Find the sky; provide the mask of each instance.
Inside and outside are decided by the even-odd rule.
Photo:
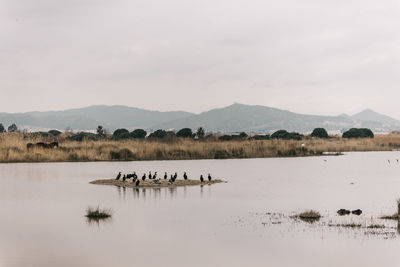
[[[270,106],[308,114],[335,115],[342,113],[352,114],[368,108],[400,119],[400,74],[400,1],[354,0],[181,0],[73,0],[65,1],[43,0],[0,0],[0,112],[14,112],[60,110],[99,104],[124,105],[160,111],[183,110],[198,113],[209,109],[238,103]]]

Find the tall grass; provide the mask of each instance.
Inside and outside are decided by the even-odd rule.
[[[245,140],[229,141],[178,139],[167,141],[133,140],[125,140],[117,141],[109,140],[76,142],[67,140],[62,136],[57,138],[60,144],[59,148],[50,149],[36,148],[28,151],[26,147],[27,143],[45,141],[49,142],[55,140],[45,139],[45,140],[20,133],[5,133],[0,135],[0,162],[42,162],[65,161],[100,161],[123,160],[167,160],[202,159],[250,158],[279,157],[307,156],[319,155],[325,152],[368,151],[386,151],[400,148],[400,135],[377,135],[372,139],[344,139],[340,138],[322,139],[286,140]]]

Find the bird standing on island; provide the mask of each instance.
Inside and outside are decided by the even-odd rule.
[[[139,186],[140,182],[139,178],[138,180],[137,180],[135,185],[137,186],[135,187]]]
[[[184,180],[187,180],[188,178],[186,172],[184,172],[183,176]]]
[[[152,178],[152,175],[150,170],[149,173],[148,177],[151,181]]]
[[[126,179],[126,175],[124,174],[122,179],[123,181],[123,183]]]
[[[175,172],[174,176],[174,180],[178,179],[177,178],[177,172]]]
[[[157,175],[157,172],[155,172],[153,176],[153,179],[156,179]]]
[[[143,174],[142,179],[144,182],[146,178],[146,174]]]
[[[168,175],[167,177],[167,172],[165,172],[164,177],[164,179],[167,179]]]
[[[119,172],[115,180],[119,180],[121,177],[121,172]]]
[[[200,181],[203,182],[204,182],[204,180],[203,175],[200,175]]]
[[[208,176],[208,180],[211,181],[212,179],[211,175],[210,174],[209,172]]]

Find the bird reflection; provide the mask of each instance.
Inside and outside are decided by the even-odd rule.
[[[134,188],[129,188],[118,186],[117,187],[118,196],[121,198],[126,199],[126,191],[132,190],[132,198],[136,200],[144,200],[148,199],[157,200],[174,199],[179,197],[183,198],[187,198],[189,194],[194,194],[195,196],[197,191],[202,199],[205,192],[207,197],[211,197],[212,187],[205,185],[199,185],[199,191],[194,187],[187,186],[177,187],[152,188],[140,188],[132,187]]]

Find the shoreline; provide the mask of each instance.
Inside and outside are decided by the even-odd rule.
[[[154,180],[150,180],[146,179],[145,181],[140,180],[139,186],[136,186],[133,182],[129,180],[125,181],[112,179],[100,179],[96,180],[90,182],[90,184],[103,185],[108,185],[124,187],[131,188],[163,188],[167,187],[170,188],[174,187],[191,186],[199,186],[215,184],[220,183],[226,183],[228,182],[218,179],[214,179],[210,181],[206,181],[202,182],[199,180],[190,180],[192,179],[184,180],[178,179],[170,185],[167,179],[161,179],[159,184],[154,183]]]

